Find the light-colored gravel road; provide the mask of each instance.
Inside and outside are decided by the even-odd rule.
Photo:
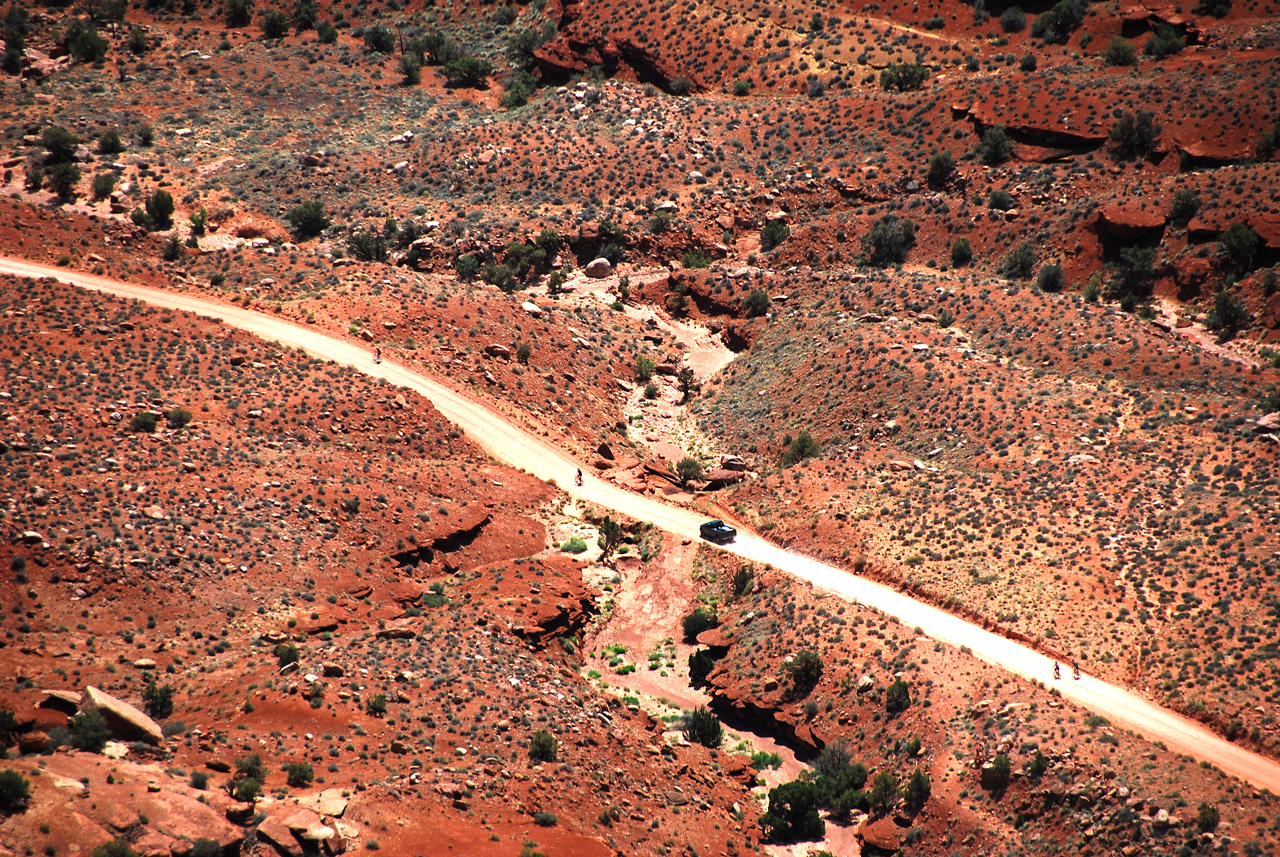
[[[486,404],[433,378],[389,361],[375,363],[369,348],[287,320],[184,293],[144,287],[0,255],[0,273],[36,278],[51,277],[88,289],[207,316],[281,344],[301,348],[317,358],[332,360],[420,393],[493,458],[546,480],[554,480],[567,493],[685,537],[698,539],[698,514],[625,490],[588,475],[584,487],[573,485],[578,462],[544,439],[510,423]],[[1280,795],[1280,763],[1232,744],[1201,725],[1153,703],[1134,692],[1085,674],[1080,680],[1071,680],[1069,665],[1064,665],[1062,679],[1052,682],[1052,660],[1034,650],[890,588],[769,543],[755,535],[743,534],[725,550],[757,562],[767,563],[815,585],[888,614],[932,638],[956,646],[967,646],[976,657],[1025,678],[1054,684],[1065,698],[1151,740],[1161,740],[1169,749],[1209,763],[1261,789]]]

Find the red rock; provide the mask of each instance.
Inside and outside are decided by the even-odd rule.
[[[1151,207],[1144,209],[1134,202],[1127,201],[1120,203],[1113,203],[1103,208],[1099,214],[1099,220],[1111,236],[1123,241],[1128,241],[1163,228],[1168,220],[1163,212]]]

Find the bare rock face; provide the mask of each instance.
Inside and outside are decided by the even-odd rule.
[[[613,267],[609,260],[602,257],[593,260],[585,267],[584,272],[588,277],[598,279],[609,276],[613,272]]]
[[[137,740],[156,745],[163,743],[163,734],[158,724],[143,712],[132,705],[109,695],[94,687],[90,686],[85,688],[81,704],[81,711],[96,711],[100,714],[113,735],[124,740]]]
[[[1144,208],[1132,203],[1116,203],[1105,207],[1100,211],[1099,221],[1110,235],[1120,240],[1133,240],[1159,231],[1165,226],[1167,219],[1165,214],[1152,208]]]

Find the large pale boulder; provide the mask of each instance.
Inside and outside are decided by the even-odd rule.
[[[81,703],[81,711],[97,711],[115,737],[127,740],[135,740],[158,745],[162,743],[164,737],[159,725],[141,710],[94,687],[90,686],[85,688]]]
[[[608,259],[601,257],[593,260],[585,267],[584,272],[588,277],[598,279],[606,277],[612,273],[613,267]]]

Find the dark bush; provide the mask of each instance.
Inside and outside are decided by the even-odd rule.
[[[94,176],[92,183],[92,190],[94,198],[100,200],[109,197],[115,188],[117,178],[114,172],[102,172]]]
[[[1165,24],[1157,27],[1154,37],[1145,46],[1144,53],[1158,60],[1180,53],[1185,48],[1185,41],[1174,28]]]
[[[747,294],[743,301],[743,307],[747,317],[752,318],[760,317],[767,314],[771,306],[771,301],[768,294],[763,290],[759,288],[755,288]]]
[[[300,241],[309,239],[321,234],[330,226],[330,220],[325,212],[324,203],[320,200],[316,199],[304,202],[291,209],[286,216],[295,238]]]
[[[552,734],[545,730],[539,730],[531,737],[529,749],[530,758],[536,761],[545,762],[556,762],[558,751],[558,742]]]
[[[936,188],[944,187],[956,173],[956,162],[950,151],[934,152],[929,159],[927,176],[929,184]]]
[[[1153,114],[1146,111],[1139,111],[1135,114],[1124,111],[1109,135],[1109,141],[1114,152],[1121,157],[1144,157],[1153,149],[1160,136],[1161,127],[1153,121]]]
[[[891,64],[880,73],[880,87],[886,91],[896,91],[903,92],[920,89],[929,76],[929,69],[924,65],[909,63]]]
[[[91,853],[92,857],[138,857],[137,853],[131,846],[127,839],[121,837],[95,847]]]
[[[782,458],[782,465],[787,468],[805,459],[818,457],[821,453],[821,447],[807,429],[803,429],[797,437],[791,441]]]
[[[461,88],[485,89],[488,85],[488,78],[493,74],[493,65],[486,60],[471,56],[461,56],[450,60],[444,64],[444,72],[450,85]]]
[[[1131,43],[1126,39],[1120,36],[1113,36],[1101,55],[1108,66],[1121,67],[1135,66],[1137,62],[1137,55]]]
[[[80,750],[93,753],[99,753],[112,736],[101,715],[96,711],[89,711],[77,714],[71,720],[68,727],[69,731],[69,738],[68,743],[73,747]]]
[[[130,427],[135,432],[153,433],[156,429],[158,424],[158,418],[154,413],[145,411],[136,414],[131,418]]]
[[[118,154],[124,150],[124,145],[117,131],[113,130],[108,130],[101,135],[98,140],[97,150],[100,154],[109,155]]]
[[[985,130],[978,146],[978,156],[981,163],[988,166],[995,166],[1009,159],[1012,154],[1012,143],[1008,137],[1006,129],[1002,126],[992,126]]]
[[[0,772],[0,814],[10,815],[26,809],[31,798],[29,781],[16,770],[7,769]]]
[[[282,668],[292,663],[297,663],[300,658],[299,648],[294,644],[290,642],[282,642],[275,648],[274,653],[278,662],[278,666]]]
[[[64,36],[65,46],[72,57],[84,63],[97,63],[104,59],[110,48],[110,44],[98,31],[94,24],[80,19],[73,19],[67,27]]]
[[[910,250],[916,243],[916,226],[913,221],[889,214],[876,221],[867,235],[862,238],[861,246],[864,259],[867,264],[881,267],[891,264],[900,264],[904,262]]]
[[[900,714],[908,708],[912,703],[909,687],[906,682],[901,679],[897,679],[886,688],[885,699],[885,705],[886,711],[891,717]]]
[[[1242,299],[1232,295],[1224,290],[1216,292],[1214,306],[1206,316],[1206,326],[1211,330],[1219,332],[1224,338],[1230,338],[1242,328],[1247,326],[1251,323],[1252,317]]]
[[[287,785],[291,787],[300,788],[311,785],[314,779],[314,770],[311,764],[304,762],[289,763],[286,770],[287,774]]]
[[[70,199],[74,194],[74,190],[81,178],[81,171],[74,163],[62,162],[51,166],[46,173],[47,182],[50,189],[56,194],[59,199]]]
[[[825,825],[818,812],[820,804],[818,788],[814,783],[798,780],[780,785],[769,792],[768,810],[759,820],[767,840],[781,843],[822,839],[825,833]]]
[[[1015,6],[1011,6],[1002,13],[1000,20],[1001,25],[1005,32],[1010,33],[1019,32],[1026,28],[1026,13],[1019,7]]]
[[[708,649],[698,648],[689,655],[688,662],[691,684],[698,685],[703,683],[717,662]]]
[[[1044,292],[1057,292],[1062,289],[1064,282],[1063,268],[1060,264],[1054,263],[1043,266],[1037,275],[1036,286]]]
[[[173,698],[175,689],[170,685],[158,685],[154,678],[148,677],[143,690],[142,697],[146,713],[155,719],[164,719],[172,715],[174,708]]]
[[[286,36],[290,27],[290,18],[278,9],[272,9],[260,15],[260,25],[265,39],[281,39]]]
[[[1171,204],[1170,215],[1172,221],[1177,225],[1184,226],[1191,220],[1198,211],[1202,203],[1201,199],[1194,189],[1188,188],[1183,188],[1176,191]]]
[[[381,233],[368,231],[359,231],[351,234],[348,239],[347,244],[348,249],[353,257],[361,261],[370,262],[385,262],[388,257],[388,249],[386,239]]]
[[[254,9],[253,0],[224,0],[223,5],[225,25],[229,28],[240,28],[248,26],[251,21]]]
[[[903,796],[906,806],[913,814],[919,811],[927,801],[931,794],[931,781],[927,774],[921,769],[916,769],[903,789]]]
[[[1193,9],[1194,13],[1200,15],[1207,15],[1218,18],[1224,18],[1230,10],[1232,5],[1232,0],[1201,0]]]
[[[686,739],[709,748],[718,748],[723,740],[723,729],[717,716],[704,707],[699,707],[684,715],[682,722],[682,731]]]
[[[1237,275],[1243,275],[1253,270],[1258,256],[1262,250],[1263,242],[1256,230],[1242,222],[1233,222],[1223,234],[1220,240],[1220,247],[1229,271]]]
[[[1210,832],[1216,829],[1220,822],[1220,815],[1216,805],[1209,803],[1202,803],[1198,810],[1195,823],[1198,830],[1202,832]]]
[[[366,46],[372,53],[390,54],[395,48],[396,40],[394,32],[388,27],[384,25],[375,25],[364,29],[363,39]]]
[[[790,236],[790,230],[787,224],[778,219],[767,222],[760,234],[761,249],[766,252],[770,251],[785,241]]]
[[[810,691],[815,687],[823,674],[824,666],[820,656],[812,650],[806,649],[797,653],[785,667],[791,682],[794,693],[801,695]]]
[[[552,827],[556,825],[558,821],[557,815],[544,811],[537,811],[532,816],[534,823],[542,827]]]
[[[1002,276],[1012,279],[1026,279],[1030,277],[1033,271],[1036,260],[1036,254],[1031,242],[1024,242],[1006,255],[999,266],[998,273]]]
[[[157,190],[145,199],[146,213],[156,229],[161,230],[169,229],[172,225],[172,216],[175,210],[174,200],[169,192],[162,190]]]
[[[953,267],[962,267],[967,265],[972,261],[973,253],[971,243],[967,237],[962,237],[955,240],[951,248],[951,259]]]
[[[48,153],[48,159],[50,163],[55,163],[73,162],[76,150],[80,143],[79,138],[73,133],[59,126],[53,126],[45,129],[42,134],[42,144]]]
[[[705,606],[700,606],[685,616],[681,623],[685,639],[689,641],[695,640],[702,632],[719,626],[720,621],[716,613],[712,608]]]

